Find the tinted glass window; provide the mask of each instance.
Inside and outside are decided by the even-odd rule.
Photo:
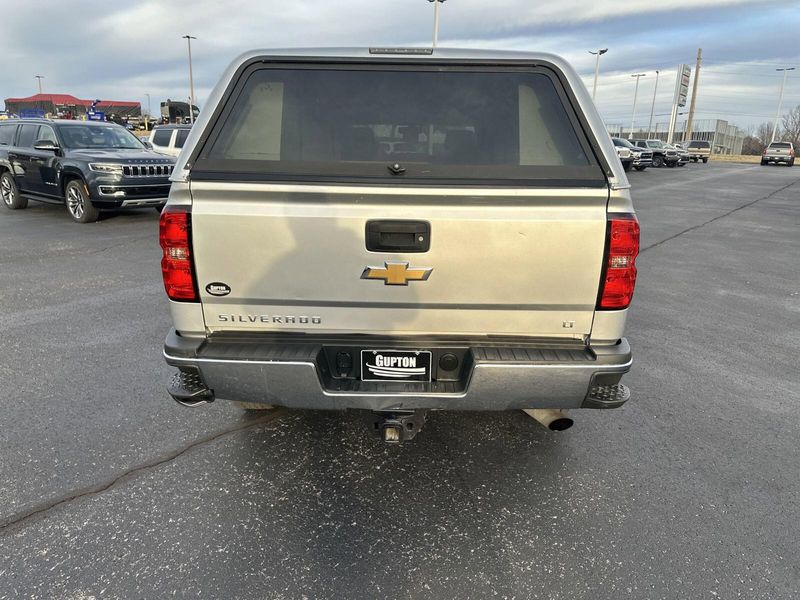
[[[190,129],[179,129],[176,134],[175,147],[177,148],[181,148],[183,147],[190,132]]]
[[[232,110],[202,153],[196,168],[208,167],[276,173],[391,176],[387,167],[399,162],[407,177],[524,178],[555,178],[578,174],[603,179],[602,172],[583,144],[581,136],[570,117],[570,111],[548,75],[528,72],[402,71],[353,70],[260,70],[253,71],[235,98]]]
[[[32,124],[25,124],[21,126],[19,135],[17,145],[21,147],[31,148],[34,143],[34,139],[39,127],[38,125]]]
[[[689,143],[688,147],[691,148],[710,148],[710,146],[709,142],[703,141],[693,141]]]
[[[173,131],[172,129],[157,129],[153,134],[151,141],[152,144],[165,147],[169,146],[170,141]]]
[[[14,134],[17,126],[9,124],[2,124],[0,127],[0,145],[11,145],[13,141]]]
[[[77,149],[142,149],[143,145],[136,137],[124,128],[116,125],[71,124],[60,126],[60,132],[67,147]]]
[[[781,148],[786,149],[791,148],[791,144],[789,143],[771,143],[770,146],[772,148]]]
[[[43,141],[50,141],[56,144],[58,144],[57,138],[52,128],[48,126],[40,126],[38,132],[36,136],[36,142]]]

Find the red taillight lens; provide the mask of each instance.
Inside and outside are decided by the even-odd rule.
[[[608,248],[600,298],[598,305],[598,309],[615,310],[624,309],[629,306],[633,296],[637,272],[635,264],[635,259],[639,252],[640,227],[635,215],[631,214],[611,214],[609,218]]]
[[[167,295],[171,300],[190,301],[198,301],[198,296],[194,282],[190,244],[191,215],[189,207],[165,207],[161,214],[160,223],[160,244],[163,250],[163,255],[161,263],[163,280]]]

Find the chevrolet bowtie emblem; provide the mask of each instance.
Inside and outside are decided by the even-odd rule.
[[[432,267],[409,267],[409,262],[390,262],[386,261],[383,267],[366,267],[361,276],[362,279],[380,279],[384,280],[385,285],[408,285],[408,281],[422,281],[427,280],[433,270]]]

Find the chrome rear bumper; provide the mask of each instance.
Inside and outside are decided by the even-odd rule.
[[[305,409],[339,409],[400,410],[423,409],[472,410],[504,410],[536,408],[616,408],[630,398],[626,387],[619,383],[621,376],[629,370],[632,363],[630,347],[625,338],[615,345],[597,348],[570,348],[520,344],[492,345],[470,344],[463,381],[403,382],[372,383],[332,376],[325,364],[322,344],[306,341],[287,343],[224,342],[179,337],[173,329],[168,336],[164,351],[166,362],[185,373],[198,376],[212,398],[256,402]],[[362,337],[356,341],[363,347],[372,346]]]

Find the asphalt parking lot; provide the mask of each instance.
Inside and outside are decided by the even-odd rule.
[[[458,598],[673,599],[714,598],[785,599],[800,597],[800,392],[797,364],[800,300],[800,169],[713,163],[629,174],[643,231],[637,291],[627,332],[635,353],[635,365],[627,379],[635,398],[618,411],[578,411],[573,430],[550,433],[522,413],[437,413],[410,445],[386,446],[367,431],[363,415],[278,410],[255,418],[220,402],[198,409],[185,409],[170,401],[163,387],[170,371],[161,358],[162,341],[170,323],[158,269],[157,214],[152,209],[108,216],[93,226],[72,224],[63,208],[32,203],[27,211],[0,211],[0,377],[4,399],[0,404],[0,598]]]

